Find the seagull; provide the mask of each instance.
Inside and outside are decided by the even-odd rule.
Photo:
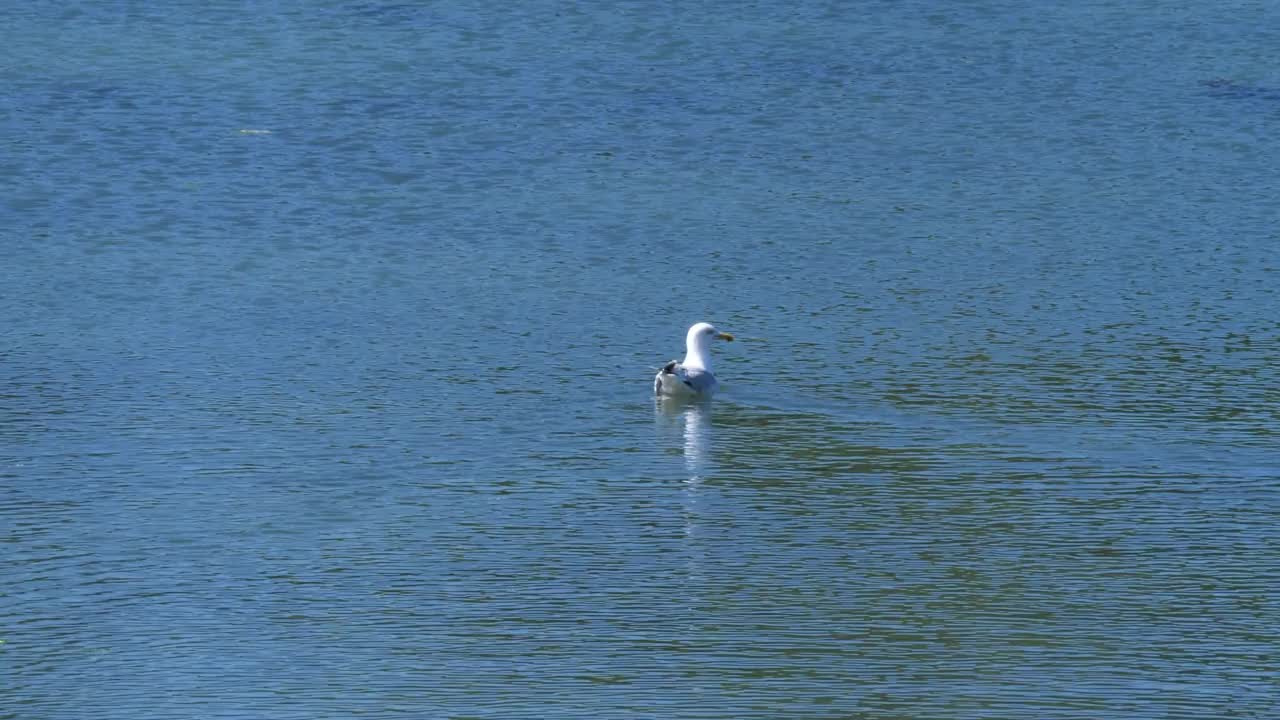
[[[710,323],[700,322],[689,328],[686,339],[686,355],[683,362],[672,360],[657,373],[654,380],[654,391],[657,396],[696,398],[710,398],[718,388],[718,383],[711,369],[708,346],[714,340],[734,341],[732,334],[720,332]]]

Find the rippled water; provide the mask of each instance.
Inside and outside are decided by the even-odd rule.
[[[1278,651],[1280,350],[1275,189],[1280,92],[1269,13],[1260,5],[977,3],[754,4],[522,3],[515,7],[302,1],[277,3],[23,4],[3,27],[0,310],[0,718],[644,717],[1049,718],[1275,717],[1280,713]],[[650,380],[695,320],[711,320],[740,338],[715,350],[724,391],[711,405],[655,406]]]

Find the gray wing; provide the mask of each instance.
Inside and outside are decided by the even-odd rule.
[[[655,392],[660,394],[664,392],[664,384],[668,393],[679,393],[682,389],[687,392],[701,394],[706,394],[714,391],[718,385],[713,373],[700,369],[687,368],[677,361],[673,360],[663,367],[655,378]]]
[[[709,371],[698,369],[688,369],[681,367],[680,370],[681,381],[692,390],[699,393],[706,393],[712,391],[716,388],[717,381],[714,375]]]

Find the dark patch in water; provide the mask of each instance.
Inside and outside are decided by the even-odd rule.
[[[1216,78],[1211,80],[1201,81],[1201,85],[1207,88],[1207,94],[1213,97],[1236,100],[1251,99],[1258,99],[1270,101],[1280,101],[1280,88],[1274,88],[1241,83],[1225,78]]]

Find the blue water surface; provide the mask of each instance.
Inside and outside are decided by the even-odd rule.
[[[58,2],[33,1],[7,9],[0,44],[0,719],[167,718],[1271,718],[1280,714],[1277,656],[1280,391],[1276,22],[1267,4],[930,2],[652,3]],[[713,351],[724,391],[709,405],[654,404],[651,377],[701,319],[739,336]]]

